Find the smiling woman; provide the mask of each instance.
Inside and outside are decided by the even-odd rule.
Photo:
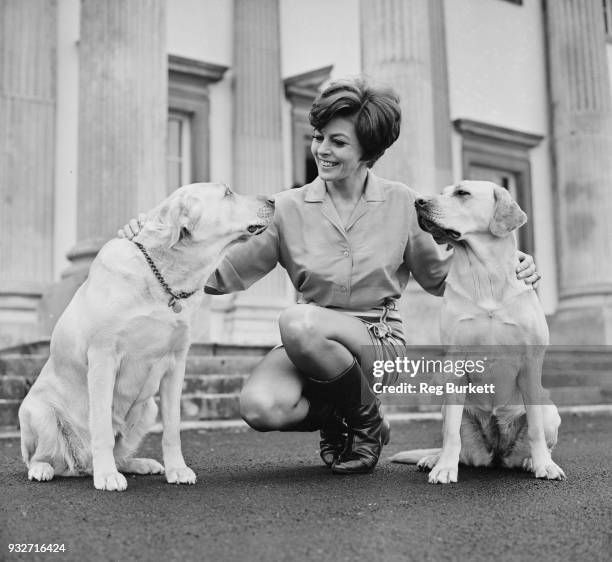
[[[350,118],[353,124],[355,136],[361,152],[360,158],[369,169],[398,138],[400,132],[401,112],[398,95],[391,88],[376,88],[369,85],[364,79],[338,81],[331,84],[315,101],[310,112],[310,121],[316,131],[320,131],[335,118]]]
[[[209,281],[206,291],[223,293],[246,288],[281,262],[304,301],[282,312],[279,324],[283,345],[269,352],[246,383],[241,396],[241,414],[250,425],[259,430],[304,431],[321,430],[321,458],[337,474],[368,472],[375,468],[383,445],[388,442],[390,429],[379,409],[379,402],[371,389],[373,360],[397,355],[404,344],[401,320],[395,304],[411,272],[426,289],[438,295],[443,287],[447,258],[430,237],[418,228],[414,211],[415,192],[401,184],[377,178],[370,169],[399,136],[401,116],[398,95],[389,88],[376,87],[361,78],[331,83],[316,99],[309,115],[313,131],[311,149],[319,176],[311,184],[276,195],[274,222],[257,243],[232,253]]]
[[[273,221],[263,233],[232,249],[206,283],[206,293],[221,294],[244,290],[281,264],[286,270],[296,290],[301,294],[301,302],[282,311],[279,322],[282,345],[270,351],[255,369],[241,391],[241,416],[254,428],[261,431],[321,431],[320,455],[335,474],[365,473],[374,470],[383,446],[389,442],[390,426],[380,413],[380,402],[372,390],[374,362],[405,355],[402,320],[396,305],[411,275],[429,293],[442,295],[451,255],[440,248],[429,234],[419,228],[415,210],[416,192],[401,183],[378,178],[370,169],[399,136],[401,115],[398,97],[392,89],[374,86],[359,78],[331,83],[314,102],[310,114],[313,136],[311,148],[319,176],[309,184],[276,194]]]

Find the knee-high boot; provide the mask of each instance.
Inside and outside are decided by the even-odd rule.
[[[308,401],[309,409],[304,419],[280,430],[284,432],[289,431],[308,432],[320,430],[320,457],[329,468],[338,459],[346,446],[347,438],[347,427],[333,405],[326,399],[318,385],[309,383],[304,387],[303,396]]]
[[[371,472],[376,466],[383,446],[389,442],[390,432],[390,426],[380,413],[380,402],[371,389],[358,363],[355,359],[352,365],[338,376],[330,381],[314,381],[324,393],[326,399],[332,403],[338,412],[344,419],[348,427],[348,439],[346,447],[340,457],[332,466],[332,472],[339,474],[354,474]]]

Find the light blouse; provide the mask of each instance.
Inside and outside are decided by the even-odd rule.
[[[278,262],[287,272],[296,290],[301,292],[302,302],[354,311],[370,311],[400,297],[411,275],[427,291],[435,295],[442,295],[452,253],[437,245],[431,235],[419,229],[414,203],[419,194],[403,184],[382,179],[368,171],[365,189],[346,225],[342,223],[323,181],[319,178],[302,187],[281,192],[274,196],[275,210],[272,222],[263,233],[233,247],[207,282],[205,291],[212,294],[222,294],[246,289],[273,269]]]

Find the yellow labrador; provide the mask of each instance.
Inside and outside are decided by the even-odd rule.
[[[416,463],[421,470],[430,470],[429,483],[457,482],[458,463],[475,466],[501,465],[507,467],[523,467],[539,478],[564,479],[566,474],[551,459],[551,449],[556,445],[560,416],[541,385],[542,362],[549,335],[544,313],[534,290],[515,277],[516,242],[512,231],[525,223],[528,218],[506,190],[490,182],[465,181],[455,186],[448,186],[440,196],[418,199],[415,204],[421,228],[431,233],[437,241],[452,244],[454,253],[447,281],[441,317],[441,342],[456,349],[462,346],[479,346],[484,356],[488,348],[492,357],[480,357],[487,380],[473,374],[460,382],[465,385],[473,382],[472,392],[445,395],[442,449],[430,449],[401,452],[390,459],[395,462]],[[487,389],[482,382],[494,385]]]
[[[29,480],[48,481],[55,475],[70,476],[93,474],[95,488],[102,490],[125,490],[128,484],[121,472],[141,474],[165,473],[169,483],[194,484],[197,478],[183,459],[180,438],[180,402],[192,317],[199,309],[203,295],[202,287],[225,251],[233,244],[264,231],[272,214],[272,207],[265,199],[236,195],[225,185],[200,183],[181,187],[148,214],[146,224],[134,241],[114,239],[106,244],[92,263],[88,279],[78,290],[56,325],[51,338],[50,357],[20,408],[21,446]],[[162,449],[164,466],[154,460],[132,456],[158,414],[154,396],[159,389],[163,427]]]

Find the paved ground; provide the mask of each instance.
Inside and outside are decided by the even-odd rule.
[[[347,477],[333,476],[318,461],[314,434],[185,431],[183,440],[187,461],[200,477],[196,487],[177,487],[166,484],[162,477],[130,477],[126,493],[96,492],[90,479],[61,479],[46,483],[29,483],[21,464],[17,439],[0,440],[0,560],[212,560],[217,561],[390,560],[539,560],[609,560],[612,543],[612,488],[609,475],[612,464],[612,416],[566,416],[562,425],[561,442],[554,457],[570,477],[566,482],[543,482],[518,471],[461,469],[459,485],[427,485],[425,475],[412,467],[382,462],[373,475]],[[384,450],[386,455],[406,448],[432,446],[438,442],[439,421],[394,423],[392,444]],[[8,553],[8,543],[64,543],[65,554],[16,555]],[[143,448],[149,455],[159,458],[160,435],[150,435]]]

